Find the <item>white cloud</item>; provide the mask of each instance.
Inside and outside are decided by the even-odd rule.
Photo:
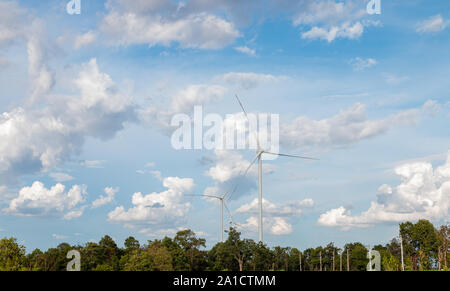
[[[57,182],[63,182],[70,181],[74,179],[75,178],[65,173],[50,173],[49,176],[55,180]]]
[[[25,23],[23,18],[25,11],[19,7],[17,3],[13,1],[2,1],[0,4],[0,47],[8,45],[14,41],[23,37],[25,33],[24,28]]]
[[[32,184],[32,187],[25,187],[20,190],[19,195],[10,202],[8,208],[4,209],[5,213],[13,215],[34,217],[41,216],[49,217],[54,216],[58,217],[65,216],[66,219],[74,218],[79,216],[80,209],[73,209],[85,201],[85,197],[87,194],[85,185],[74,185],[70,190],[66,191],[66,187],[61,184],[57,184],[49,189],[46,188],[43,183],[37,181]]]
[[[339,227],[345,230],[356,227],[360,228],[369,227],[377,223],[392,222],[415,221],[421,219],[436,220],[449,218],[448,212],[450,205],[450,151],[447,160],[445,164],[435,169],[429,162],[418,162],[406,164],[399,166],[395,169],[395,173],[401,177],[402,183],[396,187],[392,187],[388,185],[383,185],[379,188],[376,202],[372,202],[368,210],[356,216],[351,216],[351,212],[344,207],[331,210],[321,215],[318,221],[320,225],[332,227]]]
[[[312,146],[339,146],[351,144],[366,139],[374,137],[386,132],[396,125],[403,124],[410,124],[414,123],[420,110],[416,109],[407,110],[378,120],[369,120],[366,111],[366,106],[362,104],[358,103],[348,109],[340,112],[334,116],[320,120],[313,120],[305,116],[301,116],[292,121],[287,124],[283,124],[280,129],[280,142],[285,145],[298,148],[302,148]]]
[[[27,46],[29,69],[29,74],[31,78],[32,88],[32,92],[31,101],[34,102],[39,98],[48,93],[55,83],[54,73],[52,72],[47,64],[49,57],[49,52],[52,42],[47,38],[43,22],[37,19],[32,22],[30,29],[27,33]]]
[[[359,57],[358,57],[351,60],[350,63],[355,71],[363,71],[374,66],[379,63],[374,59],[372,58],[363,59]]]
[[[131,11],[127,10],[127,6],[123,6],[119,9],[113,9],[102,19],[101,30],[109,36],[111,43],[116,45],[147,44],[151,46],[158,45],[170,46],[173,43],[177,43],[183,48],[215,49],[219,49],[231,44],[240,36],[239,31],[235,28],[234,24],[218,16],[205,12],[194,13],[186,15],[179,14],[171,8],[167,11]]]
[[[165,225],[170,227],[175,224],[185,220],[186,216],[190,209],[191,205],[189,202],[183,202],[183,194],[188,194],[195,186],[193,179],[188,178],[168,177],[163,179],[163,186],[168,190],[158,193],[155,192],[150,194],[134,193],[132,197],[132,207],[127,210],[122,206],[117,207],[108,214],[108,220],[115,223],[122,223],[127,227],[145,229],[150,225],[154,229],[162,229]]]
[[[64,219],[66,220],[70,220],[81,217],[83,215],[84,211],[85,210],[87,206],[86,205],[79,208],[80,209],[73,210],[64,215]]]
[[[234,49],[239,52],[246,54],[250,56],[254,56],[256,55],[256,51],[253,49],[248,48],[250,47],[245,46],[241,46],[239,47],[235,47]]]
[[[52,234],[52,237],[57,240],[64,240],[68,238],[68,237],[64,235]]]
[[[153,126],[167,134],[168,133],[172,133],[175,128],[171,124],[171,120],[174,115],[180,113],[191,114],[196,105],[203,105],[212,102],[216,102],[222,99],[222,97],[226,94],[227,90],[225,87],[217,85],[209,85],[201,84],[199,85],[191,85],[179,91],[171,97],[171,105],[167,108],[160,108],[156,106],[152,106],[138,110],[139,119],[144,123]]]
[[[216,102],[220,100],[225,94],[226,88],[216,85],[192,85],[181,91],[172,99],[172,108],[173,112],[189,112],[196,105],[200,105],[209,102]]]
[[[278,77],[268,74],[262,74],[247,72],[231,72],[220,76],[215,76],[215,80],[219,81],[223,81],[229,84],[233,85],[237,85],[244,89],[252,89],[258,86],[263,84],[272,83],[278,81],[284,77]]]
[[[81,161],[80,164],[81,165],[87,168],[103,168],[104,166],[105,161],[99,160],[83,160],[85,161]]]
[[[409,80],[409,77],[405,76],[398,76],[394,74],[384,74],[384,77],[387,83],[392,84],[399,84],[401,83]]]
[[[264,232],[279,236],[292,234],[293,230],[292,225],[286,221],[286,219],[282,217],[263,217],[263,224]],[[237,229],[241,229],[246,231],[255,233],[258,229],[258,220],[257,216],[250,216],[246,221],[246,223],[237,225]]]
[[[424,21],[419,23],[417,29],[415,30],[419,33],[434,33],[439,32],[445,29],[449,23],[449,21],[445,21],[440,14],[433,16],[428,19]]]
[[[263,211],[264,215],[263,222],[264,229],[274,235],[287,235],[293,232],[292,226],[288,221],[289,219],[303,215],[303,209],[314,207],[314,201],[311,199],[306,199],[299,201],[293,201],[285,203],[278,203],[280,204],[273,203],[263,198]],[[258,228],[258,221],[257,217],[258,209],[258,199],[255,199],[247,204],[243,205],[234,212],[238,214],[251,214],[251,216],[247,219],[245,224],[238,224],[238,227],[252,232],[256,232]]]
[[[104,190],[106,194],[106,196],[101,195],[97,200],[93,201],[92,206],[92,208],[97,208],[112,202],[114,201],[115,195],[119,190],[119,188],[106,187]]]
[[[301,33],[302,38],[311,40],[318,39],[325,40],[330,43],[339,38],[358,39],[364,32],[364,27],[377,25],[379,24],[361,19],[367,14],[363,7],[359,1],[355,1],[337,2],[333,0],[325,0],[323,1],[306,1],[302,2],[303,6],[298,14],[294,16],[293,23],[295,26],[310,27],[310,29]]]
[[[308,31],[302,33],[301,35],[303,39],[313,39],[311,40],[318,39],[325,40],[330,43],[334,41],[335,39],[340,38],[357,39],[364,33],[364,27],[361,22],[357,22],[353,24],[346,23],[341,26],[334,26],[330,28],[325,28],[314,26]]]
[[[205,174],[213,179],[216,185],[205,188],[204,195],[221,196],[228,192],[229,192],[227,197],[231,197],[232,199],[236,199],[242,196],[250,193],[250,191],[256,187],[257,167],[255,164],[250,168],[246,176],[244,178],[244,173],[250,165],[251,161],[246,160],[239,152],[226,150],[215,150],[214,166],[208,169]],[[277,166],[265,163],[263,166],[263,174],[271,174]],[[236,184],[240,185],[232,193]],[[216,201],[208,199],[207,200],[216,202]]]
[[[4,112],[0,117],[0,180],[13,181],[23,174],[29,174],[41,171],[45,171],[79,153],[86,137],[92,137],[104,140],[114,137],[116,133],[122,129],[125,122],[134,120],[135,115],[131,97],[119,91],[109,76],[99,71],[96,60],[94,59],[82,65],[78,78],[75,79],[74,84],[82,93],[78,96],[47,96],[48,105],[43,102],[41,106],[35,109],[16,108],[9,112]]]
[[[146,164],[145,167],[148,168],[152,168],[156,166],[156,163],[154,162],[150,162]]]
[[[293,201],[285,203],[276,204],[269,201],[263,198],[263,209],[265,215],[274,216],[297,216],[302,214],[304,208],[309,208],[315,205],[313,199],[306,199],[299,201]],[[238,208],[235,212],[238,213],[243,213],[258,214],[258,199],[254,199],[251,203],[245,204]]]
[[[74,42],[74,47],[75,49],[79,49],[85,46],[87,46],[95,42],[97,38],[97,37],[96,33],[92,31],[88,31],[87,33],[77,36]]]
[[[424,112],[426,112],[432,115],[435,115],[439,113],[442,109],[442,105],[436,101],[434,100],[427,100],[423,107]]]

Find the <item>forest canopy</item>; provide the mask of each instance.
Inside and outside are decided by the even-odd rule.
[[[18,243],[16,238],[4,238],[0,240],[0,271],[65,271],[70,260],[66,255],[73,250],[79,251],[81,257],[80,262],[82,271],[256,271],[362,271],[366,270],[368,262],[368,247],[359,242],[345,244],[343,248],[336,247],[332,241],[327,245],[303,250],[293,247],[276,246],[272,248],[251,239],[242,238],[242,234],[233,228],[227,231],[228,237],[226,241],[217,243],[210,250],[206,250],[206,240],[198,237],[192,230],[181,230],[172,238],[166,237],[161,240],[149,240],[143,244],[130,235],[125,241],[123,247],[119,247],[111,237],[106,234],[98,243],[89,242],[82,246],[63,243],[44,252],[36,248],[30,254]],[[401,271],[401,248],[403,247],[404,270],[449,270],[450,260],[449,250],[450,228],[446,225],[436,228],[428,220],[420,220],[416,223],[407,222],[400,224],[400,233],[402,240],[394,238],[386,245],[376,245],[371,248],[378,251],[381,257],[381,271]]]

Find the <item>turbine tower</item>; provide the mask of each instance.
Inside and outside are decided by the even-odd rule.
[[[258,128],[256,130],[256,134],[257,152],[255,157],[253,161],[247,170],[251,167],[256,160],[258,160],[258,206],[259,210],[258,221],[258,241],[263,243],[263,208],[262,187],[262,155],[265,154],[274,155],[284,157],[289,157],[301,159],[312,160],[317,160],[319,159],[307,157],[294,155],[276,153],[270,152],[263,149],[260,147]],[[248,122],[250,123],[247,113],[238,96],[236,94],[235,96]]]
[[[221,197],[220,196],[208,195],[186,195],[184,196],[201,197],[205,197],[219,200],[220,202],[220,241],[222,242],[224,241],[223,236],[224,231],[223,224],[223,208],[225,207],[230,217],[232,224],[232,216],[230,211],[227,206],[225,200],[225,196],[229,193],[224,193],[226,194]]]

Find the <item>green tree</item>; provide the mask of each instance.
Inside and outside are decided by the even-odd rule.
[[[364,247],[364,245],[358,242],[354,243],[350,243],[345,245],[344,250],[344,254],[346,254],[348,248],[349,252],[350,270],[353,271],[363,271],[367,270],[367,264],[369,263],[369,259],[367,257],[368,250]]]
[[[125,240],[124,245],[127,250],[133,250],[138,249],[140,248],[140,244],[139,241],[134,238],[135,237],[130,236]]]
[[[254,242],[252,240],[246,239],[241,240],[240,235],[242,234],[230,226],[228,233],[228,238],[225,244],[225,249],[231,253],[233,257],[237,262],[239,266],[239,271],[243,271],[244,265],[246,261],[251,259],[252,253],[252,246]]]
[[[172,260],[169,252],[165,246],[159,241],[153,241],[149,246],[144,249],[136,249],[131,251],[128,261],[125,263],[124,270],[127,271],[173,271]]]
[[[121,255],[121,250],[117,246],[114,240],[110,236],[106,235],[99,241],[98,248],[96,253],[97,257],[97,264],[101,266],[101,270],[110,270],[115,271],[119,270],[119,262]]]
[[[441,271],[443,269],[447,271],[450,265],[450,257],[449,253],[450,243],[450,227],[447,225],[442,225],[437,233],[438,239],[438,266]]]
[[[0,240],[0,271],[16,271],[25,270],[24,261],[25,263],[25,247],[18,244],[16,238],[5,238]]]
[[[199,271],[201,267],[206,265],[206,254],[199,249],[206,246],[206,240],[202,238],[197,238],[195,233],[191,230],[182,230],[177,233],[174,239],[175,243],[182,247],[185,253],[189,260],[190,270],[193,271]]]
[[[190,267],[189,261],[185,253],[183,248],[175,242],[175,241],[168,237],[165,237],[162,241],[162,243],[166,248],[169,252],[172,258],[172,263],[174,271],[189,271]]]
[[[271,269],[272,268],[272,264],[274,260],[274,255],[272,251],[264,244],[262,242],[260,243],[254,243],[254,242],[250,245],[251,249],[251,253],[252,255],[250,261],[249,260],[250,268],[248,269],[255,271],[267,271]]]
[[[402,236],[404,244],[405,253],[411,258],[412,266],[411,266],[413,270],[427,270],[431,269],[433,260],[437,260],[439,241],[437,232],[432,223],[427,220],[420,220],[415,224],[408,222],[400,224],[400,232]]]

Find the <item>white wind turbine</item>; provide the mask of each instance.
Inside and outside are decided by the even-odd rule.
[[[256,133],[257,153],[254,159],[251,163],[247,170],[247,172],[257,159],[258,161],[258,206],[259,210],[258,225],[258,241],[261,242],[263,241],[263,212],[262,183],[262,155],[265,154],[296,158],[310,160],[317,160],[319,159],[307,157],[294,155],[269,152],[261,148],[259,141],[259,136],[258,129],[256,129]],[[236,94],[235,96],[248,122],[250,123],[247,113],[244,108],[238,96]]]
[[[227,193],[223,196],[205,195],[185,195],[185,196],[204,197],[209,198],[216,199],[220,201],[220,241],[223,242],[224,242],[223,233],[224,235],[223,218],[223,208],[225,207],[230,217],[231,221],[233,224],[231,212],[230,211],[226,204],[225,199]]]
[[[186,195],[184,196],[199,197],[204,197],[209,198],[216,199],[220,201],[220,241],[222,242],[224,241],[223,236],[224,232],[223,221],[223,207],[224,209],[224,206],[228,213],[230,218],[230,222],[233,226],[233,224],[239,225],[238,224],[233,222],[233,219],[232,214],[227,205],[225,201],[226,196],[231,192],[230,197],[232,196],[237,189],[239,182],[235,182],[234,186],[234,188],[232,184],[230,188],[223,196],[207,195],[206,194],[200,195]],[[255,162],[253,161],[248,167],[244,173],[243,176],[245,177],[248,172],[253,164]],[[242,170],[241,170],[238,176],[241,176],[242,172]]]

